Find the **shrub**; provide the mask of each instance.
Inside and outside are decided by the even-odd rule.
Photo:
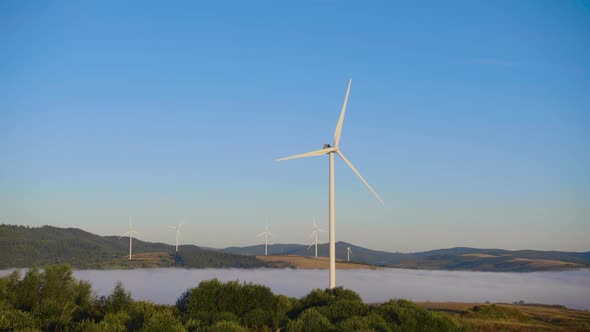
[[[237,323],[236,322],[222,321],[215,324],[208,329],[208,331],[213,332],[248,332],[248,330]]]
[[[106,299],[105,307],[107,312],[116,312],[124,310],[129,307],[130,307],[133,301],[130,293],[125,290],[120,280],[116,285],[112,293]]]
[[[454,331],[459,330],[459,326],[447,317],[439,314],[429,312],[426,308],[421,307],[410,301],[404,300],[391,300],[374,309],[375,312],[379,314],[388,322],[393,325],[396,331],[445,331]]]
[[[4,331],[25,330],[38,330],[39,328],[38,324],[30,313],[26,312],[16,309],[9,309],[0,311],[0,330]]]
[[[206,281],[201,282],[198,287],[192,289],[188,298],[187,312],[191,318],[195,318],[202,319],[203,312],[212,313],[229,312],[240,317],[256,309],[261,309],[265,311],[272,311],[275,297],[269,288],[264,286],[251,284],[241,284],[236,281],[231,281],[224,284],[215,278],[214,280]],[[183,300],[181,297],[180,302],[181,308]]]
[[[300,301],[303,309],[320,306],[325,306],[338,301],[342,301],[346,300],[351,301],[362,302],[362,300],[358,294],[351,290],[345,289],[341,287],[337,287],[333,289],[328,289],[322,290],[316,289],[312,291],[307,295]]]
[[[306,310],[294,321],[289,322],[286,327],[286,331],[291,332],[320,332],[327,331],[332,329],[332,325],[329,320],[325,317],[315,308],[311,308]]]
[[[261,309],[257,308],[246,314],[242,318],[243,324],[250,328],[260,329],[264,326],[269,325],[271,318],[272,313]]]
[[[367,305],[364,303],[359,301],[345,300],[342,300],[331,303],[330,305],[318,308],[319,312],[333,323],[336,323],[347,318],[355,316],[365,316],[369,310]]]
[[[374,313],[365,317],[353,316],[341,321],[337,326],[337,330],[345,332],[362,331],[369,331],[388,332],[392,331],[385,320],[380,316]]]
[[[468,316],[471,317],[491,319],[500,320],[505,320],[526,321],[530,319],[527,316],[517,309],[503,306],[497,306],[493,304],[491,305],[485,305],[475,306],[468,312]]]
[[[36,305],[33,311],[33,315],[40,324],[43,330],[47,331],[51,330],[58,331],[69,325],[72,319],[72,315],[76,309],[76,305],[69,303],[65,304],[56,299],[47,299]]]
[[[158,312],[150,317],[145,324],[139,331],[144,332],[159,332],[163,331],[176,332],[182,332],[186,331],[178,319],[171,314],[171,313],[167,311]]]

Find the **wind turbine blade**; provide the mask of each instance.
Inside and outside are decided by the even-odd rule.
[[[344,119],[350,90],[352,81],[352,79],[350,79],[347,90],[344,102],[342,108],[341,112],[337,125],[334,136],[334,147],[338,147],[341,135],[343,124]]]
[[[369,184],[356,169],[350,161],[338,150],[337,153],[345,162],[351,169],[361,180],[367,187],[382,205],[384,205],[383,201],[380,197]]]
[[[127,232],[125,233],[121,236],[118,238],[120,239],[130,234],[128,233],[130,232]]]
[[[306,248],[309,249],[316,243],[312,243]]]
[[[310,235],[309,237],[314,237],[314,236],[316,232],[315,229]]]
[[[132,231],[134,234],[143,236],[143,234],[139,232],[135,231]]]
[[[172,229],[176,229],[176,227],[172,226],[167,226]]]
[[[292,159],[303,158],[307,157],[320,156],[331,152],[335,150],[332,148],[324,148],[326,149],[317,150],[309,152],[291,156],[278,159],[277,161],[283,161]]]
[[[317,230],[322,232],[326,232],[328,231],[324,230],[318,228]]]
[[[258,233],[257,237],[261,236],[265,234],[265,232],[263,232],[259,234]]]

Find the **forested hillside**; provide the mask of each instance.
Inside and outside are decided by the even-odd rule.
[[[112,236],[100,236],[74,228],[59,228],[50,226],[32,227],[9,225],[2,224],[0,228],[0,268],[27,267],[40,266],[48,264],[66,263],[76,268],[120,268],[176,266],[194,268],[219,267],[262,267],[267,265],[253,257],[230,254],[217,251],[205,250],[193,245],[184,245],[179,247],[179,255],[175,256],[175,247],[167,244],[145,242],[137,239],[133,239],[133,252],[139,258],[131,261],[127,260],[129,239]]]

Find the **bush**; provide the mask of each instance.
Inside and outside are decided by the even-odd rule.
[[[207,330],[213,332],[248,332],[248,330],[237,323],[236,322],[222,321],[215,324]]]
[[[179,320],[168,311],[159,312],[151,316],[139,331],[144,332],[159,332],[163,331],[176,332],[183,332],[187,330],[182,326]]]
[[[345,300],[341,300],[336,302],[330,304],[330,305],[318,308],[319,312],[333,323],[336,323],[342,320],[355,316],[365,316],[368,312],[369,308],[365,303],[357,301]]]
[[[269,324],[271,317],[272,313],[261,309],[257,308],[246,314],[242,319],[244,325],[250,328],[259,329]]]
[[[434,331],[455,331],[460,329],[455,322],[442,315],[429,312],[428,310],[410,301],[404,300],[391,300],[374,309],[374,311],[382,316],[388,323],[393,324],[396,331]]]
[[[338,323],[337,328],[340,331],[346,332],[361,331],[369,331],[388,332],[392,331],[385,320],[380,316],[374,313],[365,317],[361,317],[357,316],[350,317]]]
[[[39,325],[31,314],[17,309],[9,309],[0,311],[0,330],[4,331],[25,330],[39,330]]]
[[[133,301],[130,293],[125,290],[120,280],[116,285],[112,293],[106,299],[105,307],[107,312],[116,312],[124,310],[130,307]]]
[[[224,312],[228,312],[240,317],[257,309],[265,311],[271,311],[275,302],[275,297],[269,288],[264,286],[251,284],[241,284],[236,281],[231,281],[224,284],[215,278],[214,280],[206,281],[201,282],[198,287],[192,289],[188,298],[187,312],[190,318],[194,318],[203,320],[203,312],[213,314]],[[182,297],[178,301],[181,308],[184,306]]]
[[[332,329],[332,325],[329,320],[325,317],[315,308],[311,308],[306,310],[294,321],[292,321],[287,324],[286,331],[291,332],[320,332],[327,331]]]
[[[36,305],[33,311],[33,315],[38,323],[39,322],[43,330],[47,331],[51,330],[58,331],[63,329],[70,324],[73,314],[76,309],[76,305],[69,303],[62,303],[56,299],[47,299]]]
[[[341,287],[337,287],[333,289],[328,289],[322,290],[316,289],[312,291],[300,301],[303,309],[306,309],[312,307],[325,306],[331,304],[335,302],[347,300],[350,301],[362,302],[362,300],[358,294],[351,290],[345,289]]]

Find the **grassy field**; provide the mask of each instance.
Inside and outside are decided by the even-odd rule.
[[[268,256],[257,256],[258,259],[271,264],[276,267],[287,267],[301,269],[329,269],[329,261],[327,257],[314,257],[290,255],[270,255]],[[374,270],[379,269],[379,267],[363,264],[341,261],[337,260],[336,265],[336,269],[370,269]]]
[[[590,331],[590,311],[574,310],[559,306],[555,306],[528,304],[492,304],[437,302],[421,302],[420,305],[430,310],[444,313],[464,325],[481,332],[494,331]]]

